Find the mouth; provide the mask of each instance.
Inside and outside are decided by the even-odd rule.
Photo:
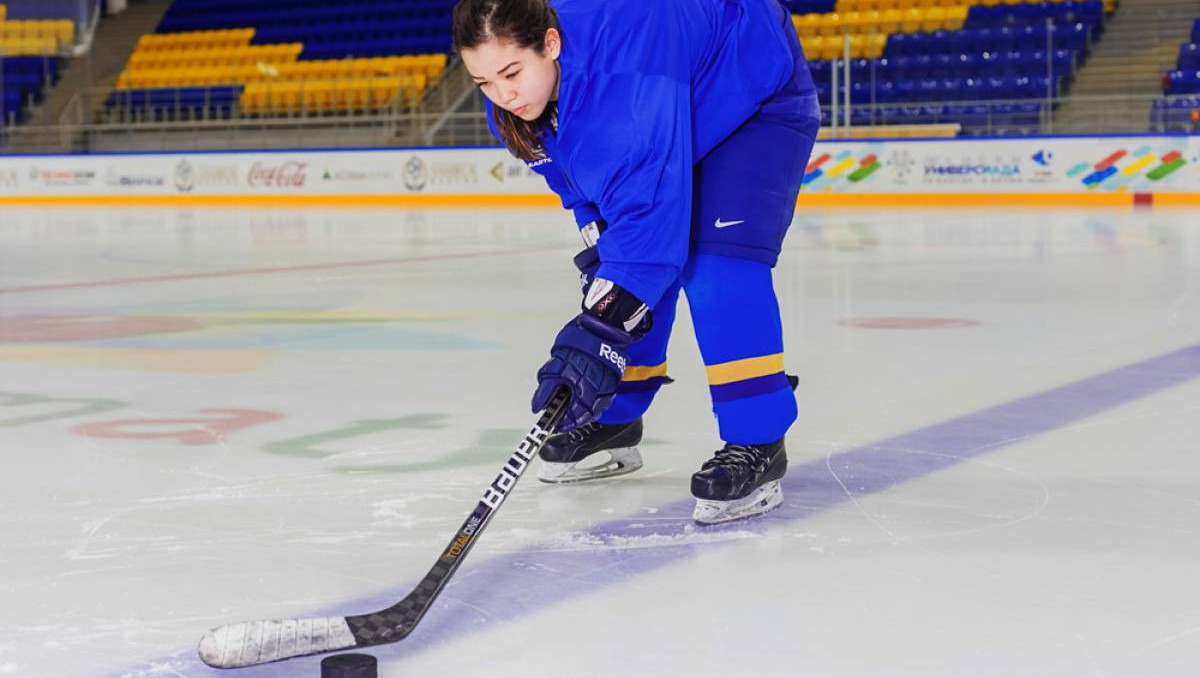
[[[513,113],[519,116],[524,114],[528,110],[529,106],[522,106],[511,110]]]

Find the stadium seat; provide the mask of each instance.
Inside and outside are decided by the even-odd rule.
[[[1200,69],[1200,46],[1196,43],[1184,43],[1180,48],[1176,66],[1182,70],[1193,70]]]

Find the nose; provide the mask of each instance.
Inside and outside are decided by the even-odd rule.
[[[500,102],[506,104],[515,100],[517,93],[514,87],[509,86],[502,84],[498,85],[498,93],[500,98]]]

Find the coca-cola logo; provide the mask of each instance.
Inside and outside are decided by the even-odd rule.
[[[306,173],[307,163],[294,161],[290,161],[278,166],[266,165],[260,162],[256,162],[251,169],[249,175],[249,186],[254,187],[259,186],[280,188],[287,187],[305,187],[307,177]]]

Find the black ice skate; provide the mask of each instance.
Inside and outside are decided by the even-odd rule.
[[[643,431],[642,419],[638,418],[632,422],[620,424],[603,424],[592,422],[570,432],[551,436],[539,454],[542,462],[538,472],[539,481],[552,483],[569,483],[616,476],[632,472],[642,467],[643,462],[636,445],[641,442]],[[600,463],[585,464],[585,459],[596,453],[602,453],[607,459]],[[592,462],[599,461],[593,457]]]
[[[692,475],[691,491],[697,502],[693,516],[696,521],[703,524],[721,523],[767,512],[781,504],[783,499],[779,481],[786,473],[787,461],[783,438],[775,442],[762,445],[740,445],[728,443],[703,465],[700,471]]]

